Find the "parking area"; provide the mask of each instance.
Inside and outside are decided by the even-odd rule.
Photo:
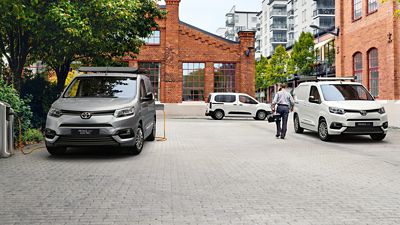
[[[118,153],[113,149],[73,149],[64,157],[52,157],[44,150],[39,150],[28,156],[17,154],[13,158],[0,160],[0,224],[206,224],[334,225],[339,224],[348,225],[369,224],[378,225],[400,224],[400,130],[391,129],[384,142],[373,142],[367,137],[346,137],[327,143],[322,142],[313,133],[295,134],[291,124],[286,140],[275,139],[275,124],[245,119],[229,119],[218,121],[207,119],[167,119],[167,141],[147,143],[141,155],[133,157]],[[158,129],[161,134],[162,123],[158,122]]]

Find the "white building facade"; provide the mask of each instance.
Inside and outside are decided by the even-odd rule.
[[[260,51],[263,56],[268,57],[273,54],[277,46],[281,45],[285,47],[293,46],[295,41],[297,40],[302,32],[311,32],[315,34],[318,32],[309,26],[316,25],[323,29],[328,29],[335,26],[335,0],[263,0],[262,5],[262,11],[260,15],[261,35]]]

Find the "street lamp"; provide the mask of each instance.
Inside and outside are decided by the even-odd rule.
[[[336,27],[336,31],[334,32],[330,30],[323,28],[320,27],[316,25],[310,25],[311,28],[319,30],[324,31],[327,33],[329,33],[337,37],[339,36],[340,32],[340,28],[338,27]]]

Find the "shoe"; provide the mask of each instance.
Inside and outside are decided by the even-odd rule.
[[[283,136],[279,137],[282,139],[285,139],[285,137]]]
[[[275,137],[278,138],[281,136],[278,134],[276,134]]]

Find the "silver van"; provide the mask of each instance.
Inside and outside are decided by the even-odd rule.
[[[134,70],[126,69],[94,68],[88,69],[97,73],[77,75],[68,86],[59,99],[54,102],[48,113],[45,132],[45,141],[48,152],[53,155],[65,154],[67,147],[100,146],[108,146],[121,147],[127,150],[131,154],[138,154],[142,151],[145,140],[154,141],[156,132],[156,123],[155,102],[151,82],[147,76],[136,74]]]

